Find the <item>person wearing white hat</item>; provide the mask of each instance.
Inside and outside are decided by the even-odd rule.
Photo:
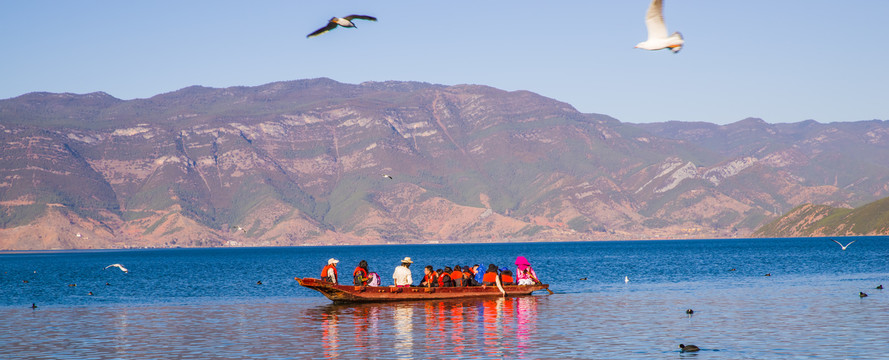
[[[328,264],[322,270],[320,278],[322,280],[330,282],[334,284],[338,284],[338,277],[337,273],[336,264],[340,261],[334,258],[328,259]]]
[[[410,257],[406,257],[401,261],[401,265],[397,266],[395,269],[393,276],[395,286],[403,287],[407,287],[411,286],[413,281],[411,272],[409,269],[410,264],[412,264],[412,261]]]

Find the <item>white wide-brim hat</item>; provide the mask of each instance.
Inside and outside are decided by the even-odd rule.
[[[334,258],[332,258],[328,260],[328,264],[330,265],[331,264],[335,264],[339,262],[340,261]]]
[[[400,262],[405,263],[409,263],[409,264],[413,262],[410,257],[406,257]]]

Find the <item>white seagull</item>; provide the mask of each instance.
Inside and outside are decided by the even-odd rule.
[[[126,269],[123,265],[116,263],[117,264],[112,264],[105,267],[105,269],[107,269],[111,267],[116,267],[123,271],[123,272],[128,273],[128,269]]]
[[[628,283],[629,281],[628,276],[625,276],[625,283]]]
[[[373,21],[377,20],[375,17],[363,15],[351,15],[341,18],[335,17],[331,18],[326,26],[319,29],[307,35],[307,39],[316,36],[317,36],[332,30],[338,26],[350,28],[358,28],[351,20],[355,19],[359,19]]]
[[[386,174],[384,175],[383,176],[383,177],[391,180],[393,179],[393,177],[387,174]]]
[[[240,226],[234,226],[231,228],[236,229],[238,230],[236,231],[241,231],[245,233],[247,233],[247,230],[244,228]]]
[[[647,12],[645,21],[648,32],[648,37],[646,41],[638,43],[635,47],[647,50],[659,50],[669,48],[674,54],[680,51],[684,42],[681,33],[676,32],[668,36],[668,31],[663,16],[663,0],[653,0],[650,5]]]
[[[854,240],[845,245],[844,245],[837,241],[833,239],[830,239],[834,242],[840,245],[841,246],[843,251],[845,251],[849,245],[850,245],[856,241],[857,240]]]

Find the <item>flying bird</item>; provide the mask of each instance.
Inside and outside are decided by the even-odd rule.
[[[375,17],[363,15],[351,15],[341,18],[335,17],[331,18],[326,26],[319,29],[307,35],[307,38],[309,38],[323,34],[334,29],[338,26],[349,28],[358,28],[351,20],[355,19],[359,19],[373,21],[377,20]]]
[[[236,229],[237,231],[241,231],[245,233],[246,235],[247,231],[245,228],[244,228],[240,226],[233,226],[232,229]]]
[[[629,281],[628,276],[625,276],[625,283],[628,283]]]
[[[384,174],[383,177],[391,180],[393,179],[393,177],[387,174]]]
[[[681,49],[684,42],[681,33],[676,32],[668,36],[668,31],[663,16],[663,0],[653,0],[650,5],[647,12],[645,21],[648,32],[648,37],[646,41],[638,43],[635,47],[647,50],[659,50],[668,48],[674,53],[678,53]]]
[[[841,246],[842,250],[845,251],[849,245],[850,245],[856,241],[857,240],[854,240],[845,245],[844,245],[837,241],[833,239],[830,239],[834,242]]]
[[[122,271],[126,273],[128,273],[128,269],[127,269],[123,266],[120,264],[112,264],[105,267],[105,269],[107,269],[111,267],[116,267],[120,269]]]

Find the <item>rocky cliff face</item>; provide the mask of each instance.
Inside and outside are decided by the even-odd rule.
[[[802,203],[855,206],[889,194],[887,163],[889,123],[881,121],[834,124],[805,123],[774,125],[751,119],[724,126],[697,123],[625,124],[604,115],[580,113],[566,104],[525,91],[507,92],[483,86],[448,86],[403,82],[341,84],[326,78],[221,89],[192,87],[146,99],[123,101],[102,93],[84,95],[33,93],[0,102],[0,249],[92,248],[159,246],[233,246],[603,239],[744,236],[780,213]]]

